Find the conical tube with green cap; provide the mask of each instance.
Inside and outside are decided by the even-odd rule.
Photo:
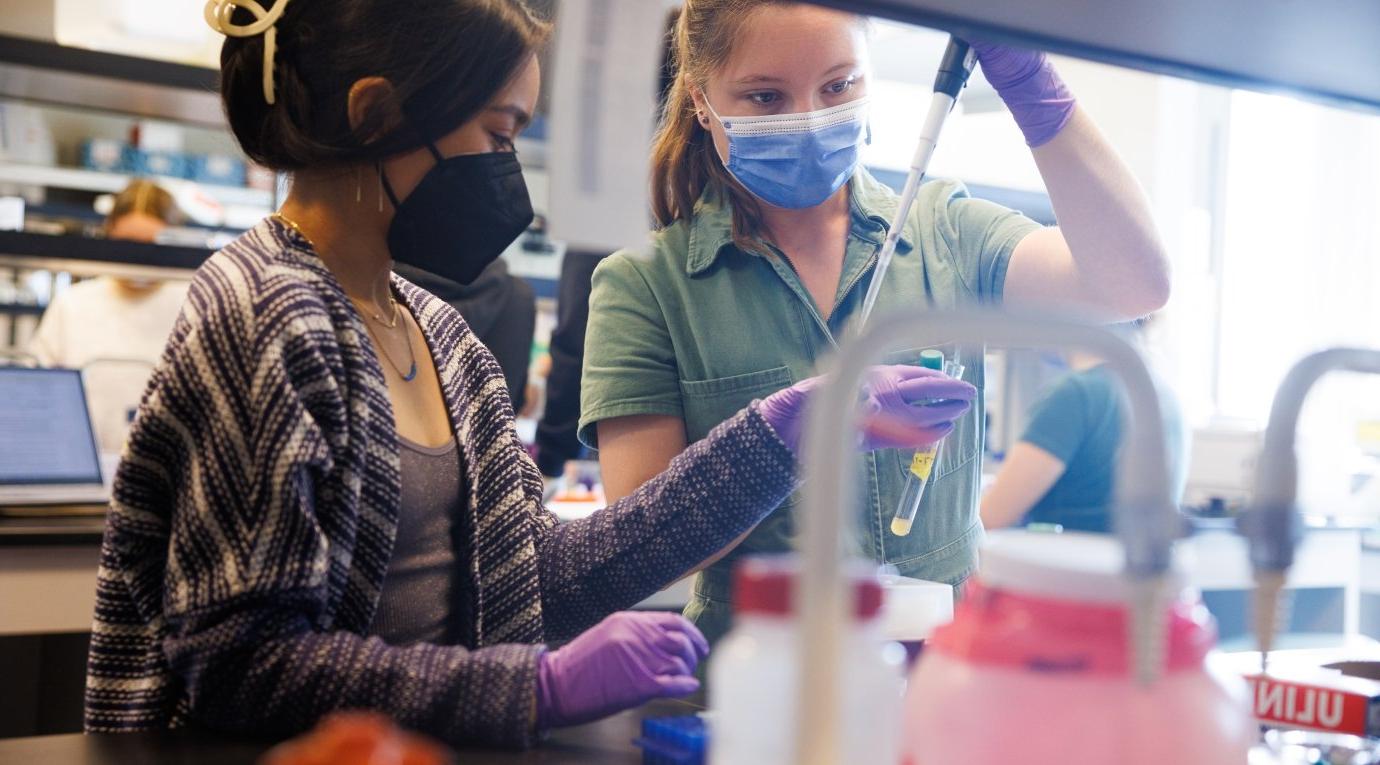
[[[936,469],[936,464],[942,442],[938,442],[916,452],[911,463],[901,497],[890,527],[892,533],[897,536],[905,536],[910,533],[929,479]],[[954,361],[946,362],[944,355],[941,351],[930,349],[921,352],[920,366],[942,372],[954,377],[961,377],[964,370],[963,366]],[[922,406],[937,402],[926,402]]]

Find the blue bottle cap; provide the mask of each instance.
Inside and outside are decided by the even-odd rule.
[[[633,742],[643,750],[643,765],[704,765],[708,743],[708,731],[704,720],[698,715],[647,719],[642,721],[642,736]]]

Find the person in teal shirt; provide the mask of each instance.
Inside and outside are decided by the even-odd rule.
[[[859,165],[857,154],[867,139],[868,23],[861,17],[812,5],[756,0],[688,0],[672,35],[677,69],[653,150],[653,206],[660,227],[647,247],[615,253],[594,273],[582,392],[581,439],[597,450],[609,501],[633,492],[687,446],[747,403],[813,375],[855,319],[898,199]],[[1139,187],[1042,54],[977,43],[978,56],[987,78],[1009,104],[1042,172],[1062,228],[1048,228],[993,203],[971,198],[961,183],[937,179],[921,187],[876,306],[879,312],[915,305],[942,310],[982,304],[1066,309],[1104,321],[1122,321],[1158,309],[1168,297],[1168,265]],[[866,456],[856,537],[864,555],[896,566],[902,574],[959,585],[974,568],[982,531],[977,511],[982,443],[983,349],[938,337],[891,355],[887,363],[918,363],[920,352],[932,346],[967,366],[964,378],[980,390],[976,405],[949,434],[942,473],[934,476],[910,535],[892,536],[889,526],[912,453],[886,449]],[[796,531],[794,496],[736,544],[700,564],[687,614],[713,641],[730,627],[732,563],[742,555],[790,551]]]
[[[1067,531],[1110,533],[1113,529],[1114,486],[1127,411],[1121,381],[1095,356],[1073,352],[1065,354],[1071,371],[1055,382],[1034,406],[1019,442],[1011,449],[995,479],[981,500],[981,519],[988,530],[1024,523],[1056,525]],[[1177,400],[1166,387],[1157,384],[1173,497],[1181,498],[1186,480],[1188,436]]]

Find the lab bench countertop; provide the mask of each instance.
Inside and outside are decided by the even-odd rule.
[[[23,546],[97,546],[101,544],[105,520],[105,505],[75,505],[71,506],[19,507],[0,508],[0,548]],[[548,508],[563,522],[584,518],[604,506],[603,501],[566,501],[552,503]]]
[[[0,515],[0,547],[33,546],[81,546],[100,545],[104,528],[104,515],[84,508],[86,514],[68,514],[55,511],[49,515]]]
[[[0,763],[41,763],[45,765],[246,765],[253,765],[272,745],[185,731],[162,731],[119,734],[76,734],[0,740]],[[686,702],[660,701],[589,725],[555,731],[538,747],[523,752],[464,748],[456,751],[456,765],[572,765],[590,763],[641,763],[641,751],[631,742],[640,735],[641,719],[692,714],[699,708]]]

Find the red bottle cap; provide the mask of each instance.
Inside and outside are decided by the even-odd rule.
[[[1063,600],[987,588],[977,577],[966,584],[964,598],[957,604],[954,621],[937,629],[926,645],[926,651],[933,650],[974,665],[993,666],[1051,674],[1075,675],[1080,674],[1131,676],[1132,658],[1128,652],[1129,613],[1125,605]],[[1170,672],[1198,670],[1216,641],[1215,623],[1197,597],[1183,597],[1165,604],[1165,668]]]
[[[1130,675],[1133,659],[1128,650],[1130,592],[1122,546],[1115,538],[1101,535],[1003,530],[989,534],[978,576],[969,581],[951,623],[936,630],[925,647],[975,665],[1000,666],[1044,673]],[[1216,624],[1176,567],[1167,576],[1167,589],[1177,595],[1163,603],[1165,666],[1171,672],[1199,669],[1216,639]]]
[[[799,578],[799,560],[794,556],[766,556],[745,558],[735,568],[733,599],[735,612],[739,614],[763,614],[787,617],[793,615],[794,592]],[[870,621],[879,615],[883,601],[883,589],[876,577],[863,570],[849,573],[854,601],[854,617],[861,621]]]

